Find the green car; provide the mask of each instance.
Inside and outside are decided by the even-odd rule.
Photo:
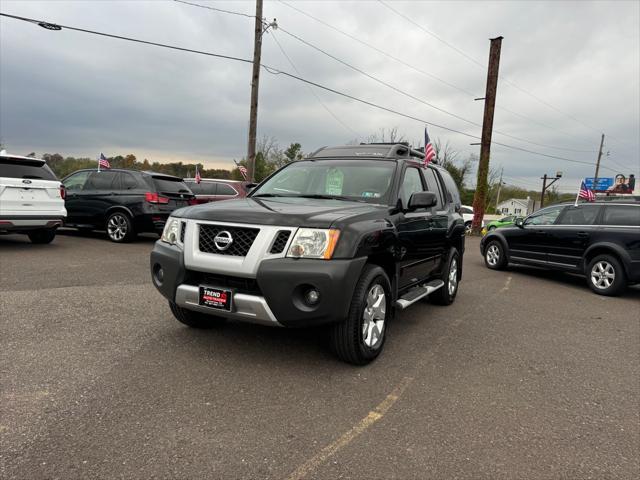
[[[515,216],[508,216],[500,219],[489,222],[486,227],[488,231],[498,228],[515,224],[517,219],[523,217]]]

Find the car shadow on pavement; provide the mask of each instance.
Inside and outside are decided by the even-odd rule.
[[[578,288],[588,293],[596,294],[592,292],[587,284],[587,277],[577,274],[539,268],[534,266],[510,265],[509,271],[518,273],[536,278],[540,278]],[[623,298],[640,298],[640,286],[636,285],[627,289],[620,297]]]
[[[98,230],[79,230],[71,228],[63,228],[58,230],[57,235],[81,238],[88,238],[107,241],[106,242],[112,243],[107,236],[106,232]],[[145,233],[143,234],[138,234],[131,243],[150,243],[158,240],[160,236],[150,233]]]

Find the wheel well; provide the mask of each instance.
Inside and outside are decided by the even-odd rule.
[[[616,258],[625,269],[625,264],[619,254],[613,249],[609,247],[605,246],[600,246],[593,249],[586,254],[584,258],[583,267],[585,271],[588,265],[595,257],[599,255],[606,254],[610,255]]]
[[[119,212],[126,213],[133,221],[133,216],[130,210],[125,207],[121,206],[116,206],[109,208],[105,213],[103,221],[104,222],[112,213]]]
[[[367,263],[368,263],[380,266],[384,270],[392,284],[395,280],[396,272],[396,266],[395,262],[392,257],[385,255],[374,255],[369,257]]]

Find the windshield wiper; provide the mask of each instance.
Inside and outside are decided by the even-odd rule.
[[[276,194],[272,193],[262,193],[260,194],[251,195],[251,198],[255,198],[262,197],[262,198],[269,197],[286,197],[291,195]]]

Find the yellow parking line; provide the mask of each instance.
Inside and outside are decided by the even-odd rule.
[[[413,380],[413,377],[404,377],[402,381],[395,387],[389,395],[365,417],[349,430],[342,435],[336,440],[328,445],[302,465],[287,477],[287,480],[299,480],[305,477],[325,462],[329,458],[353,441],[357,437],[382,418],[401,396],[404,391]]]

